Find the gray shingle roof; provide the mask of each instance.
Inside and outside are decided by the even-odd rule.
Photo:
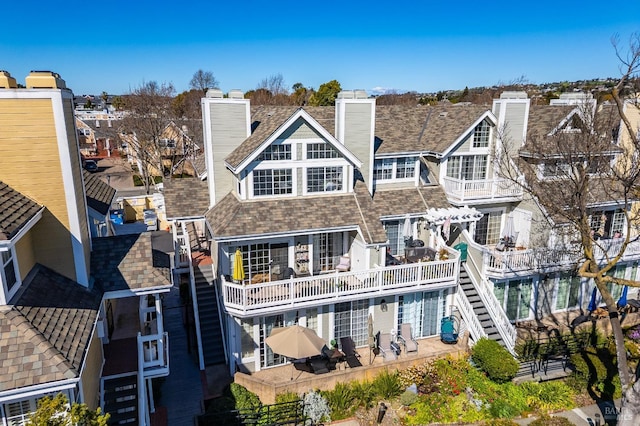
[[[231,192],[204,215],[213,229],[214,238],[227,238],[251,235],[279,234],[324,229],[333,229],[359,226],[363,231],[367,243],[379,243],[387,241],[378,219],[372,220],[373,217],[368,210],[367,199],[371,200],[365,190],[357,189],[356,194],[351,194],[309,197],[284,198],[279,200],[249,201],[240,201]]]
[[[112,202],[117,190],[104,182],[96,175],[83,170],[83,174],[86,196],[87,203],[89,207],[103,215],[107,215]]]
[[[105,291],[130,290],[137,290],[171,285],[168,275],[168,270],[164,266],[155,264],[156,253],[152,250],[152,243],[151,234],[147,232],[142,234],[126,235],[98,238],[93,241],[93,246],[91,266],[91,274]]]
[[[26,223],[38,213],[43,207],[1,181],[0,182],[0,240],[8,240],[14,237]]]
[[[385,106],[376,106],[376,126],[375,130],[376,142],[376,155],[424,152],[443,153],[490,108],[485,106],[471,105],[454,105],[422,106],[405,106],[401,105]]]
[[[163,191],[165,202],[166,214],[168,219],[190,217],[202,217],[209,208],[209,197],[208,182],[195,178],[173,178],[164,180],[164,187]]]
[[[572,110],[576,109],[576,106],[552,105],[531,105],[530,107],[527,128],[527,139],[545,137],[562,122]]]
[[[374,195],[373,203],[377,212],[379,212],[379,217],[404,215],[409,214],[425,213],[429,208],[447,208],[451,206],[442,187],[438,185],[424,186],[415,188],[401,189],[387,189],[377,190]]]
[[[74,378],[78,376],[86,352],[101,300],[101,291],[95,289],[89,290],[43,266],[37,265],[33,273],[33,277],[13,306],[4,306],[0,312],[0,391]]]

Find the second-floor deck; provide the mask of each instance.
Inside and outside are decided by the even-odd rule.
[[[371,269],[345,272],[337,272],[305,277],[300,277],[255,284],[234,283],[222,278],[222,290],[226,309],[231,313],[240,317],[248,317],[268,313],[282,312],[297,308],[319,306],[329,303],[342,302],[361,299],[365,297],[374,297],[440,289],[457,285],[459,270],[459,260],[456,252],[451,249],[449,259],[381,267]]]
[[[489,202],[504,201],[504,202],[521,200],[523,195],[523,190],[518,184],[506,179],[492,179],[470,180],[445,177],[443,181],[445,192],[450,202],[460,205],[466,204],[470,202],[480,203],[484,201]]]

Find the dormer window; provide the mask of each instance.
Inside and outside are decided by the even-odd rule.
[[[268,146],[257,158],[258,161],[270,161],[287,160],[291,160],[291,144],[278,144]]]
[[[2,282],[4,286],[7,293],[9,294],[18,281],[14,263],[13,256],[11,249],[1,252],[2,268]]]
[[[489,146],[490,127],[489,123],[485,120],[476,126],[473,137],[473,148],[488,148]]]
[[[374,177],[376,181],[406,180],[413,179],[415,175],[416,163],[416,157],[406,157],[404,158],[375,160],[374,165]]]
[[[318,159],[335,158],[339,158],[340,154],[328,143],[307,143],[307,159]]]
[[[293,186],[292,181],[292,169],[266,169],[264,170],[254,170],[253,175],[253,188],[254,196],[262,196],[279,195],[292,194],[292,190]]]
[[[343,187],[343,176],[342,167],[315,167],[307,169],[307,192],[311,193],[324,192],[335,192],[342,191]]]

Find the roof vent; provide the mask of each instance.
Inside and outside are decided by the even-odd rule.
[[[244,99],[244,94],[242,90],[236,89],[232,89],[234,90],[230,90],[228,94],[228,97],[234,99]]]
[[[356,90],[354,91],[355,97],[355,99],[367,99],[368,97],[368,95],[366,91],[364,90]]]
[[[523,91],[505,91],[500,95],[500,99],[527,99],[528,97],[527,93]]]
[[[2,70],[0,70],[0,88],[8,89],[11,88],[17,88],[17,84],[15,78],[11,77],[10,73],[6,71]]]
[[[207,90],[206,95],[207,98],[222,98],[223,96],[223,94],[221,90],[216,88],[211,88]]]
[[[447,111],[442,111],[444,112],[440,112],[439,115],[441,117],[447,117],[448,113]]]
[[[65,89],[66,85],[64,80],[60,78],[59,74],[49,71],[31,71],[25,80],[27,88],[32,88]]]
[[[338,93],[337,98],[342,99],[353,99],[355,98],[355,94],[354,91],[349,90],[345,90]]]

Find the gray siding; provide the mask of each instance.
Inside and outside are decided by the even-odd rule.
[[[509,103],[506,107],[505,117],[504,140],[509,146],[510,155],[514,155],[523,142],[523,134],[526,117],[525,118],[526,107],[526,103]]]
[[[316,130],[309,126],[307,122],[303,118],[298,118],[293,125],[284,132],[280,137],[282,139],[286,139],[290,138],[297,139],[306,139],[323,138]]]
[[[363,163],[360,170],[365,180],[365,184],[369,182],[369,177],[372,172],[370,169],[370,159],[372,132],[371,120],[373,113],[373,104],[369,103],[345,103],[345,146],[351,152]]]
[[[211,130],[212,148],[214,168],[215,197],[217,202],[228,193],[235,189],[235,185],[233,176],[224,165],[225,158],[247,138],[246,130],[247,122],[247,108],[245,103],[231,104],[232,103],[209,104],[211,121]]]

